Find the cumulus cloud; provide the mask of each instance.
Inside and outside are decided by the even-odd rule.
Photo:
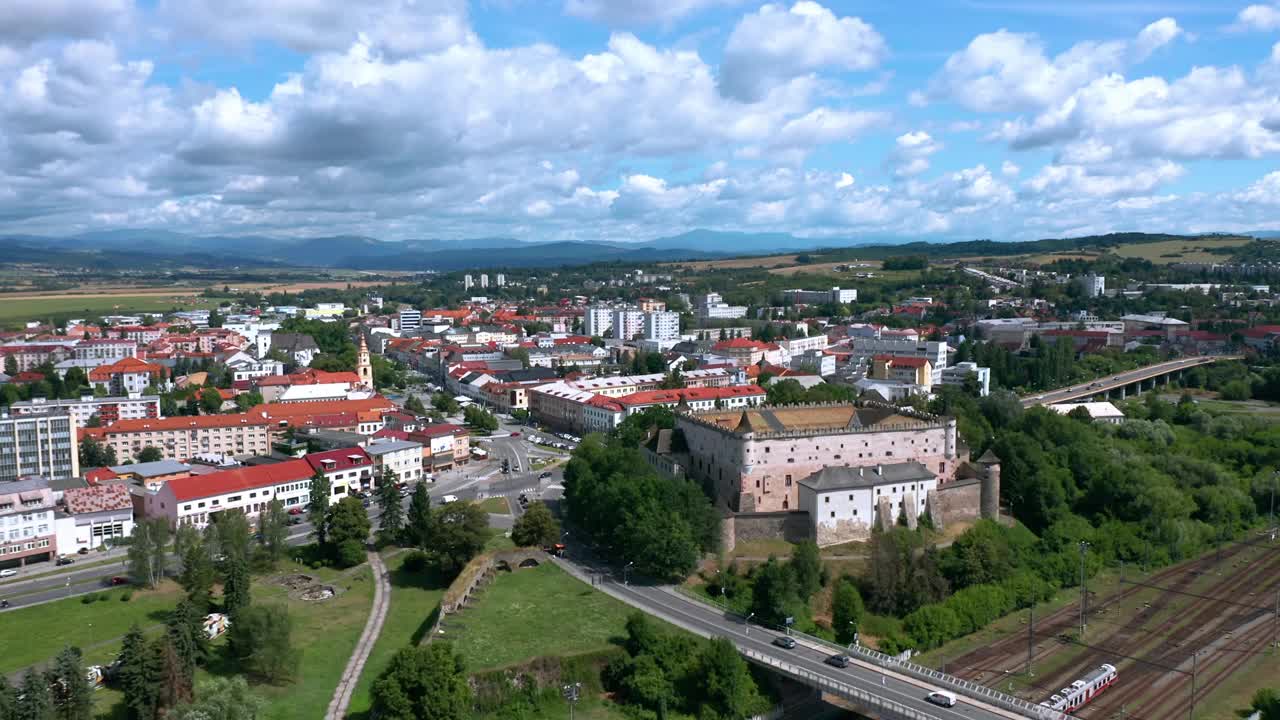
[[[566,14],[617,27],[663,23],[668,23],[711,7],[737,5],[743,0],[565,0],[564,9]]]
[[[6,0],[0,4],[0,45],[26,46],[46,38],[101,38],[111,31],[121,28],[133,10],[132,0]]]
[[[901,135],[896,138],[894,147],[889,156],[888,162],[893,168],[894,176],[901,178],[915,176],[928,170],[930,166],[929,157],[940,150],[942,146],[929,133],[922,131],[915,131]]]
[[[1058,199],[1083,197],[1088,198],[1110,198],[1148,193],[1160,186],[1176,180],[1185,174],[1185,168],[1173,162],[1160,161],[1137,166],[1130,164],[1103,168],[1080,165],[1052,164],[1045,167],[1024,183],[1025,189],[1039,196]]]
[[[837,17],[830,9],[809,0],[801,0],[788,9],[781,5],[767,4],[742,19],[733,30],[727,43],[721,68],[720,86],[724,95],[746,102],[759,102],[774,88],[790,79],[829,67],[845,70],[868,70],[878,66],[887,54],[886,42],[871,25],[856,17]]]
[[[1001,30],[976,36],[965,49],[950,56],[939,73],[931,80],[927,93],[916,101],[950,99],[972,110],[985,111],[1015,111],[1041,108],[1060,101],[1095,78],[1120,70],[1132,63],[1144,60],[1153,52],[1183,33],[1172,18],[1164,18],[1145,27],[1133,41],[1081,42],[1050,59],[1038,36]]]
[[[1252,4],[1241,10],[1237,15],[1236,22],[1228,29],[1238,31],[1272,31],[1280,29],[1280,5],[1274,4]]]

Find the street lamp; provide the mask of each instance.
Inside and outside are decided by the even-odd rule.
[[[580,697],[581,686],[580,682],[567,684],[562,687],[562,694],[569,704],[570,710],[570,719],[572,720],[574,716],[574,708]]]
[[[754,617],[755,613],[753,612],[748,615],[744,621],[744,625],[746,626],[745,633],[747,635],[749,635],[750,625],[750,620]]]
[[[634,561],[630,561],[632,562],[628,562],[626,566],[624,566],[624,586],[629,585],[629,576],[630,568],[634,565]]]

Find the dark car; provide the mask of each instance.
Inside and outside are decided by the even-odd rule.
[[[77,552],[77,554],[82,555],[86,555],[89,553],[89,549],[86,547],[81,547]]]
[[[781,648],[790,650],[795,648],[797,644],[795,640],[788,636],[779,636],[774,639],[772,644]]]
[[[302,518],[297,516],[293,516],[288,519],[288,525],[292,526],[301,524],[303,522]]]
[[[56,564],[58,566],[62,566],[69,565],[74,563],[74,559],[70,557],[61,557],[57,559]]]
[[[520,437],[520,433],[518,432],[511,432],[510,435],[510,437]]]
[[[838,654],[837,655],[833,655],[825,659],[824,663],[840,668],[845,668],[849,667],[851,660],[848,655]]]
[[[539,478],[540,480],[550,478],[552,475],[552,473],[548,471],[543,471],[545,472],[540,473]]]
[[[129,580],[127,577],[119,576],[112,576],[106,580],[106,584],[112,586],[116,586],[129,584]]]

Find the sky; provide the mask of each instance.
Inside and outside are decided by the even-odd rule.
[[[148,228],[200,234],[304,236],[354,234],[384,239],[510,237],[526,240],[646,240],[700,228],[860,240],[1020,240],[1129,230],[1183,233],[1280,229],[1280,4],[1186,0],[971,0],[758,2],[731,0],[3,0],[0,4],[0,233],[62,235],[118,228]]]

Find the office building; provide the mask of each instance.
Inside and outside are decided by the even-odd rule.
[[[422,326],[422,314],[420,310],[409,308],[401,308],[398,312],[398,316],[399,328],[402,333],[417,330]]]
[[[823,304],[827,303],[844,304],[856,302],[858,294],[856,289],[843,289],[839,287],[833,287],[829,290],[822,290],[814,291],[798,289],[784,290],[783,295],[785,300],[795,304]]]
[[[489,278],[488,274],[480,274],[479,278],[480,282],[480,288],[489,288]]]
[[[506,283],[505,275],[501,273],[497,273],[495,279],[497,287],[505,287]]]
[[[62,411],[31,415],[11,415],[0,411],[0,482],[13,481],[23,477],[37,475],[49,480],[59,480],[75,477],[79,474],[79,465],[76,424],[70,412]]]
[[[468,274],[464,276],[464,289],[469,292],[474,286],[474,281],[472,275]]]
[[[695,304],[695,311],[698,317],[705,319],[733,319],[745,317],[748,309],[744,306],[731,306],[724,302],[720,294],[716,293],[708,293],[697,298]]]

